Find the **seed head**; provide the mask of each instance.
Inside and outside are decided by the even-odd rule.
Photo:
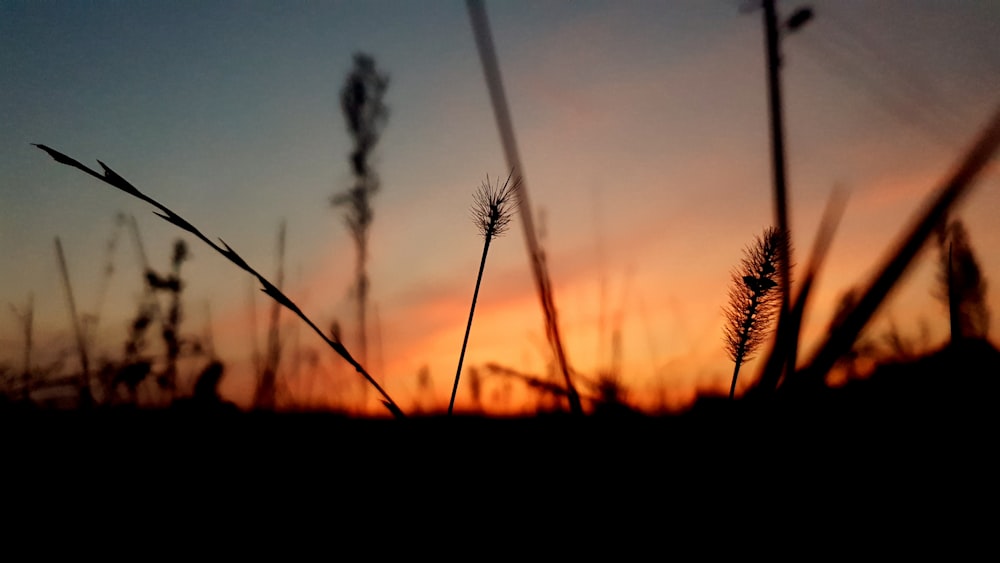
[[[482,235],[488,239],[501,235],[508,229],[516,205],[515,192],[521,181],[520,177],[511,182],[513,170],[507,180],[501,185],[498,178],[496,184],[491,184],[488,176],[474,196],[472,211],[474,221],[479,228]]]
[[[762,236],[758,236],[753,244],[746,248],[739,269],[732,273],[732,284],[730,288],[730,302],[725,311],[727,322],[724,332],[725,348],[731,359],[742,362],[750,359],[767,338],[770,325],[775,318],[781,300],[780,285],[780,255],[779,250],[782,234],[775,228],[767,228]]]

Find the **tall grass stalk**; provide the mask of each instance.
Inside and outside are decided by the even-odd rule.
[[[501,187],[498,177],[496,185],[491,185],[488,177],[474,197],[473,217],[484,238],[484,246],[468,320],[448,409],[448,415],[452,415],[465,354],[488,252],[492,239],[501,235],[508,229],[513,210],[513,194],[520,182],[520,177],[511,184],[513,170]]]
[[[181,352],[180,325],[183,317],[181,296],[184,284],[180,276],[180,270],[182,265],[189,257],[186,243],[181,239],[177,239],[174,244],[171,265],[171,272],[163,277],[152,270],[147,270],[146,276],[148,285],[153,291],[166,293],[170,299],[166,317],[161,319],[161,334],[166,350],[164,370],[157,378],[160,388],[166,393],[168,401],[172,400],[176,392],[177,382],[177,365]]]
[[[784,141],[784,124],[780,69],[781,65],[780,42],[781,35],[790,24],[779,24],[776,0],[763,0],[761,4],[765,31],[765,48],[767,67],[768,99],[774,192],[775,225],[779,232],[784,233],[778,244],[780,296],[778,319],[779,329],[783,324],[787,330],[790,324],[791,274],[792,259],[791,238],[791,230],[788,217],[788,199],[786,163]],[[789,366],[787,362],[794,362],[794,354],[779,356],[786,363],[782,369],[794,370],[794,365]]]
[[[29,292],[27,304],[23,312],[18,310],[14,305],[10,305],[13,313],[21,325],[25,342],[21,380],[22,387],[21,392],[21,397],[24,401],[30,399],[30,390],[32,371],[33,324],[34,314],[34,294]]]
[[[56,236],[55,245],[61,273],[68,300],[68,306],[81,364],[81,370],[79,378],[80,402],[82,407],[91,407],[93,399],[90,388],[90,370],[87,346],[77,311],[76,304],[63,249],[60,239]]]
[[[939,296],[948,307],[951,338],[953,343],[965,339],[981,339],[986,338],[989,326],[989,312],[986,301],[986,281],[969,241],[968,234],[961,220],[954,220],[943,228],[939,237],[940,251],[939,282],[941,286]]]
[[[145,345],[145,334],[154,320],[160,323],[162,331],[164,320],[151,278],[150,274],[153,273],[147,258],[143,241],[135,217],[130,214],[129,219],[129,226],[133,236],[133,240],[141,268],[141,276],[143,292],[137,313],[133,320],[129,330],[129,336],[125,348],[125,362],[131,362],[139,361]]]
[[[967,194],[977,178],[1000,147],[1000,106],[998,106],[975,142],[965,153],[953,172],[945,179],[940,188],[901,239],[897,247],[890,254],[879,271],[838,323],[832,327],[826,340],[822,342],[804,370],[807,381],[817,385],[822,384],[837,360],[849,352],[858,336],[912,263],[930,236],[938,230],[956,204]]]
[[[88,338],[88,342],[96,337],[100,325],[101,315],[112,277],[115,271],[114,263],[119,237],[127,219],[123,213],[119,212],[115,215],[114,228],[105,245],[105,261],[92,315],[83,314],[83,319],[87,319],[85,334]]]
[[[367,273],[368,245],[370,227],[373,219],[373,211],[370,199],[379,189],[379,179],[369,160],[388,118],[388,109],[382,100],[388,85],[388,77],[379,71],[372,56],[357,52],[354,58],[354,66],[341,90],[340,99],[348,130],[355,143],[349,159],[355,179],[354,186],[345,192],[336,195],[331,199],[332,205],[346,208],[345,220],[356,247],[355,281],[355,296],[357,301],[358,339],[361,362],[367,362],[367,325],[366,320],[369,279]]]
[[[467,6],[477,46],[507,163],[510,168],[519,172],[521,182],[515,193],[536,286],[543,310],[547,338],[565,382],[571,410],[575,414],[582,414],[583,410],[579,395],[572,380],[570,367],[561,338],[551,280],[534,225],[534,220],[515,137],[513,124],[504,90],[500,69],[485,7],[481,0],[467,0]]]
[[[812,288],[825,260],[846,205],[847,197],[845,192],[839,189],[835,189],[826,205],[811,252],[808,263],[787,316],[779,318],[773,345],[763,366],[754,391],[772,392],[779,384],[783,375],[794,374],[797,364],[798,350],[802,321]]]
[[[750,359],[764,341],[782,297],[780,282],[783,233],[774,227],[765,230],[764,234],[756,238],[755,242],[746,249],[739,269],[733,272],[729,296],[730,301],[725,313],[728,322],[724,330],[726,350],[734,362],[734,369],[729,396],[731,400],[734,396],[739,372],[743,362]]]
[[[276,405],[277,375],[282,353],[279,324],[281,308],[279,302],[273,302],[269,319],[268,332],[264,359],[262,368],[258,372],[258,385],[255,391],[254,402],[255,408],[272,410]],[[284,282],[284,258],[286,234],[286,223],[283,219],[279,227],[277,251],[277,266],[276,287],[280,290]]]
[[[303,320],[332,349],[345,360],[383,396],[382,404],[396,417],[401,418],[405,416],[399,406],[350,353],[339,339],[331,339],[283,293],[278,288],[252,267],[227,244],[220,239],[221,246],[215,243],[189,222],[159,202],[143,193],[99,160],[104,173],[99,173],[60,152],[41,144],[33,144],[59,163],[76,168],[111,186],[127,193],[155,207],[158,211],[153,213],[198,238],[238,267],[254,276],[261,285],[264,293]]]

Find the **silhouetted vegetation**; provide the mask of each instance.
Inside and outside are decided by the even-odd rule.
[[[789,441],[798,444],[820,435],[815,428],[862,419],[920,415],[938,407],[949,418],[969,415],[996,418],[991,402],[1000,378],[1000,353],[986,338],[989,318],[985,300],[985,283],[963,227],[957,221],[941,227],[1000,145],[999,112],[898,242],[870,282],[847,295],[816,355],[800,370],[796,360],[802,317],[843,207],[835,200],[827,209],[798,293],[790,295],[788,233],[781,227],[768,229],[747,248],[741,266],[733,272],[725,331],[725,350],[735,364],[728,398],[700,397],[684,416],[671,419],[673,431],[709,418],[731,430],[733,421],[778,420],[807,436]],[[526,373],[493,362],[469,370],[468,385],[477,414],[481,413],[484,375],[519,381],[547,400],[538,410],[561,431],[561,413],[584,414],[584,400],[593,414],[642,414],[633,406],[618,363],[592,376],[571,369],[562,346],[545,255],[534,229],[522,176],[511,182],[519,162],[492,41],[481,4],[470,0],[470,12],[502,140],[512,172],[503,186],[487,181],[475,196],[474,216],[484,238],[484,248],[447,414],[452,414],[490,242],[508,227],[512,205],[521,210],[531,265],[546,324],[546,337],[552,350],[547,377]],[[276,284],[269,281],[223,241],[214,242],[193,225],[128,182],[102,162],[100,173],[45,145],[35,145],[59,163],[70,166],[155,207],[157,215],[200,240],[258,281],[274,305],[264,370],[254,403],[262,410],[273,410],[280,341],[276,330],[280,306],[292,311],[383,396],[383,404],[396,418],[405,418],[399,406],[365,369],[368,236],[373,216],[371,201],[380,184],[369,159],[389,116],[382,99],[388,83],[370,56],[359,54],[341,93],[341,104],[354,145],[350,158],[355,185],[332,198],[332,204],[346,208],[346,221],[357,251],[354,294],[357,299],[360,362],[348,352],[335,322],[328,336],[282,292],[281,250]],[[81,366],[69,379],[78,387],[81,407],[92,403],[91,387],[105,386],[105,403],[113,403],[120,386],[127,388],[129,406],[137,406],[140,387],[152,374],[175,407],[197,412],[235,412],[218,390],[226,365],[211,351],[188,396],[179,397],[177,364],[183,350],[180,265],[188,258],[187,245],[180,239],[175,244],[170,273],[161,276],[144,263],[145,297],[132,321],[121,361],[104,361],[98,385],[91,383],[90,360],[61,247],[57,244]],[[892,357],[880,357],[870,378],[854,371],[840,389],[825,383],[835,365],[853,371],[854,361],[871,350],[860,336],[934,232],[939,234],[942,270],[941,282],[951,321],[952,342],[936,350],[909,348],[899,332],[888,331]],[[47,368],[32,365],[32,304],[16,312],[24,332],[25,350],[19,397],[30,402],[32,384]],[[762,369],[758,392],[733,401],[740,367],[770,342],[771,348]],[[416,374],[417,409],[432,419],[443,411],[437,403],[429,368],[425,365]],[[165,351],[160,362],[148,351],[147,333],[158,320]],[[0,379],[9,383],[16,372],[11,366],[0,366]],[[167,295],[167,313],[161,314],[156,296]],[[662,444],[646,441],[642,451],[654,451]],[[620,351],[620,332],[615,332],[613,345]],[[581,428],[590,422],[572,418]],[[784,206],[783,186],[777,200]]]
[[[538,239],[526,184],[515,135],[487,15],[484,5],[480,0],[466,0],[478,51],[505,155],[509,168],[518,171],[521,180],[515,192],[532,271],[545,322],[546,336],[564,381],[571,410],[578,415],[583,413],[582,405],[572,377],[572,372],[563,343],[558,321],[558,315],[545,256]]]
[[[733,272],[729,295],[729,302],[725,312],[727,323],[724,329],[726,351],[734,362],[734,368],[729,396],[734,397],[739,371],[743,361],[750,360],[769,335],[770,327],[781,300],[780,277],[782,269],[780,263],[782,234],[772,227],[756,238],[755,242],[744,250],[744,256],[738,269]]]
[[[956,220],[949,223],[943,228],[939,236],[940,256],[940,277],[941,289],[939,295],[948,307],[951,337],[953,341],[969,338],[978,339],[986,338],[989,327],[989,312],[986,302],[986,282],[981,273],[981,269],[970,245],[965,227],[961,221]]]
[[[253,402],[255,408],[270,410],[274,408],[276,404],[277,380],[278,370],[281,358],[282,348],[280,337],[279,324],[281,306],[278,301],[273,301],[269,322],[265,352],[262,365],[258,366],[258,380]],[[278,240],[276,287],[280,290],[284,281],[284,256],[286,225],[283,220],[279,228]]]
[[[807,385],[822,386],[826,376],[839,359],[850,351],[860,334],[912,263],[933,233],[938,230],[956,204],[967,194],[1000,145],[1000,108],[998,108],[972,146],[963,156],[951,174],[947,177],[922,211],[916,217],[911,227],[906,230],[895,247],[886,258],[875,276],[862,291],[858,292],[849,309],[843,312],[839,322],[831,328],[828,335],[805,368],[796,374],[796,378]]]
[[[448,414],[452,415],[468,340],[489,248],[493,238],[501,235],[507,230],[515,208],[514,193],[520,181],[519,177],[511,184],[513,170],[501,187],[498,177],[495,185],[491,184],[488,176],[474,196],[473,218],[485,241],[468,320],[448,409]]]
[[[331,201],[333,205],[346,208],[345,221],[355,246],[356,253],[354,294],[357,302],[358,336],[359,356],[362,363],[367,362],[367,328],[366,319],[369,284],[367,269],[369,230],[374,217],[370,199],[379,189],[379,179],[371,163],[371,154],[388,119],[388,109],[382,100],[388,85],[388,77],[377,69],[373,57],[359,52],[354,58],[354,65],[341,91],[340,100],[348,131],[354,140],[354,147],[349,159],[355,179],[353,187],[345,192],[334,195]]]
[[[196,237],[241,269],[254,276],[262,286],[262,291],[308,324],[330,347],[355,368],[358,373],[377,389],[384,399],[383,404],[394,416],[403,417],[403,412],[391,398],[358,361],[353,358],[339,339],[333,340],[321,330],[283,293],[272,283],[254,269],[228,245],[220,239],[221,247],[211,240],[193,225],[162,204],[143,193],[103,163],[98,161],[103,170],[103,174],[95,171],[60,152],[43,145],[35,144],[39,149],[44,151],[59,163],[79,169],[105,183],[129,194],[153,206],[159,211],[154,214]]]

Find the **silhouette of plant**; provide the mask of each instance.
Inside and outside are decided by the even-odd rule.
[[[193,391],[192,398],[197,401],[208,402],[221,402],[221,398],[218,391],[218,386],[224,374],[224,364],[216,360],[209,363],[198,377]]]
[[[574,377],[590,391],[582,393],[580,397],[589,402],[595,415],[633,413],[637,411],[627,402],[628,390],[619,378],[606,373],[599,374],[596,378],[590,378],[575,372]],[[489,375],[505,378],[508,384],[511,379],[519,381],[538,394],[539,399],[568,399],[570,394],[565,386],[554,380],[555,371],[550,366],[549,373],[544,376],[526,373],[494,362],[488,362],[483,367]],[[559,408],[553,403],[546,400],[538,403],[538,412],[543,412]]]
[[[909,228],[903,234],[874,277],[863,290],[859,291],[853,306],[842,315],[840,322],[831,328],[826,338],[797,378],[803,381],[802,385],[820,385],[839,358],[850,350],[855,341],[931,236],[938,230],[956,204],[968,193],[977,178],[987,166],[1000,145],[1000,106],[994,112],[974,143],[963,155],[953,171],[948,175]]]
[[[189,256],[186,243],[181,239],[177,239],[174,244],[171,265],[171,272],[165,276],[161,276],[151,269],[146,271],[147,285],[155,292],[163,292],[169,295],[169,306],[167,314],[161,325],[161,334],[166,350],[164,370],[157,377],[157,384],[171,397],[176,390],[177,362],[181,352],[180,325],[182,316],[181,301],[181,293],[184,285],[180,277],[180,267]]]
[[[354,148],[349,158],[355,179],[353,187],[345,192],[334,195],[330,201],[337,207],[346,207],[345,221],[356,248],[355,281],[354,291],[357,302],[358,340],[361,362],[367,361],[367,340],[366,313],[369,284],[367,268],[369,229],[373,219],[373,211],[369,200],[379,189],[379,180],[369,161],[371,153],[388,119],[388,109],[383,102],[383,97],[388,85],[388,77],[379,72],[372,57],[361,52],[354,55],[354,67],[341,90],[340,99],[348,130],[354,140]]]
[[[79,356],[81,368],[78,378],[79,404],[80,408],[86,409],[93,406],[94,399],[91,387],[91,368],[89,354],[80,315],[78,313],[72,284],[69,275],[64,252],[60,238],[56,236],[55,245],[64,287],[67,295],[67,303],[76,344],[77,352]]]
[[[468,9],[475,39],[507,163],[513,169],[519,170],[522,180],[515,194],[518,206],[522,211],[522,225],[537,292],[541,302],[545,323],[547,339],[564,380],[571,411],[575,414],[583,414],[582,402],[570,375],[572,371],[559,328],[557,310],[547,265],[534,224],[534,219],[516,143],[515,133],[500,73],[500,69],[485,7],[482,1],[467,0],[466,4]]]
[[[727,323],[724,330],[725,349],[735,364],[729,396],[734,397],[739,370],[743,362],[750,359],[764,341],[781,300],[780,279],[781,274],[780,253],[783,235],[774,227],[765,230],[762,236],[758,236],[753,244],[747,247],[739,269],[732,273],[732,283],[729,293],[730,300],[725,312]]]
[[[987,336],[989,324],[989,312],[986,302],[986,283],[969,242],[968,235],[963,223],[958,219],[945,226],[939,234],[940,258],[940,266],[939,281],[941,285],[939,296],[948,305],[952,341],[973,338],[983,339]]]
[[[416,382],[418,399],[415,406],[418,411],[425,412],[433,412],[437,410],[434,390],[433,387],[433,380],[429,366],[425,364],[420,367],[416,375]]]
[[[283,293],[278,288],[252,267],[227,244],[220,239],[221,247],[211,240],[192,224],[159,202],[143,193],[99,160],[103,173],[99,173],[60,152],[40,144],[33,144],[59,163],[76,168],[111,186],[127,193],[153,206],[158,210],[155,214],[199,239],[241,269],[254,276],[262,286],[263,292],[299,317],[339,355],[345,360],[383,396],[383,405],[398,419],[405,416],[399,407],[358,361],[354,359],[340,340],[332,340]]]
[[[11,303],[10,308],[20,324],[24,339],[24,352],[22,368],[20,376],[20,399],[26,402],[30,399],[30,391],[32,376],[33,318],[34,320],[34,293],[29,293],[27,303],[23,310],[20,310]]]
[[[751,393],[769,393],[774,391],[784,377],[794,375],[798,364],[798,351],[802,319],[809,301],[813,287],[828,253],[847,201],[846,194],[841,188],[835,188],[828,201],[818,228],[806,267],[798,284],[798,290],[794,299],[790,299],[790,308],[784,316],[779,313],[772,346],[768,355],[762,363],[763,368]]]
[[[262,364],[258,364],[258,382],[255,390],[253,403],[255,408],[262,409],[272,409],[276,407],[278,383],[277,376],[282,354],[282,346],[279,331],[280,305],[274,301],[272,308],[269,323],[265,357]],[[280,289],[284,281],[284,255],[286,227],[286,221],[281,221],[278,234],[276,287]],[[256,334],[253,341],[256,342]]]
[[[473,406],[474,411],[481,414],[483,410],[482,395],[482,378],[478,369],[474,368],[469,368],[468,386]]]
[[[110,383],[110,392],[114,393],[120,384],[125,386],[132,403],[137,401],[137,388],[151,372],[152,364],[149,358],[145,355],[146,339],[146,333],[158,315],[159,308],[149,276],[144,276],[145,294],[129,327],[128,337],[126,341],[122,365],[115,373]]]
[[[513,169],[501,187],[498,177],[495,186],[491,184],[488,176],[474,196],[474,202],[472,210],[473,219],[484,238],[484,246],[468,320],[448,410],[448,415],[452,414],[471,326],[488,252],[492,239],[503,234],[508,229],[515,206],[514,194],[520,181],[520,177],[511,182]]]

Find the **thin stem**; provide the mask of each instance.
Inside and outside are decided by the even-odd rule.
[[[34,144],[59,163],[76,168],[113,187],[129,194],[153,206],[159,211],[153,213],[196,237],[242,270],[254,276],[262,286],[262,291],[301,319],[339,355],[345,360],[382,395],[384,406],[397,418],[404,418],[405,414],[378,383],[372,377],[359,362],[355,360],[340,341],[331,339],[284,294],[279,289],[245,261],[230,247],[220,239],[221,246],[210,239],[193,225],[159,202],[143,193],[100,161],[104,174],[100,173],[59,152],[44,145]]]
[[[760,297],[759,293],[755,292],[748,308],[746,314],[741,330],[740,343],[735,355],[735,365],[729,397],[730,399],[734,398],[738,374],[746,353],[751,331],[754,327],[754,321]],[[760,330],[761,326],[756,328]]]
[[[764,0],[763,5],[766,40],[769,110],[771,119],[772,162],[773,168],[775,214],[777,227],[782,236],[779,240],[779,259],[781,295],[778,325],[787,324],[790,310],[791,282],[790,271],[792,259],[791,255],[788,213],[783,115],[780,72],[781,61],[780,48],[780,35],[775,0]],[[794,370],[793,364],[788,370]]]
[[[830,330],[828,337],[815,354],[806,369],[809,379],[821,381],[832,368],[838,359],[848,352],[857,338],[919,253],[926,241],[946,218],[948,213],[968,192],[973,184],[1000,146],[1000,106],[998,106],[973,146],[964,154],[956,169],[950,174],[907,232],[892,254],[881,267],[880,271],[861,294],[854,306],[846,313],[842,321]]]
[[[81,330],[74,297],[63,250],[60,239],[56,236],[55,245],[65,289],[67,294],[69,310],[81,363],[80,386],[81,402],[84,407],[89,407],[91,402],[89,364],[85,340]]]
[[[524,233],[536,286],[545,318],[547,338],[565,380],[571,412],[575,414],[583,414],[580,398],[571,378],[569,365],[557,320],[557,313],[548,271],[534,225],[532,212],[522,166],[517,147],[513,124],[504,90],[495,48],[485,8],[481,0],[466,0],[483,70],[508,166],[521,175],[521,181],[515,189]]]
[[[485,241],[484,248],[479,269],[474,293],[473,297],[459,361],[448,410],[448,415],[451,416],[453,409],[459,383],[465,353],[473,319],[476,304],[489,248],[491,241],[491,236],[486,236]]]
[[[735,361],[734,371],[730,391],[729,396],[730,400],[734,398],[736,386],[739,370],[740,370],[743,358],[742,351],[737,357]]]

